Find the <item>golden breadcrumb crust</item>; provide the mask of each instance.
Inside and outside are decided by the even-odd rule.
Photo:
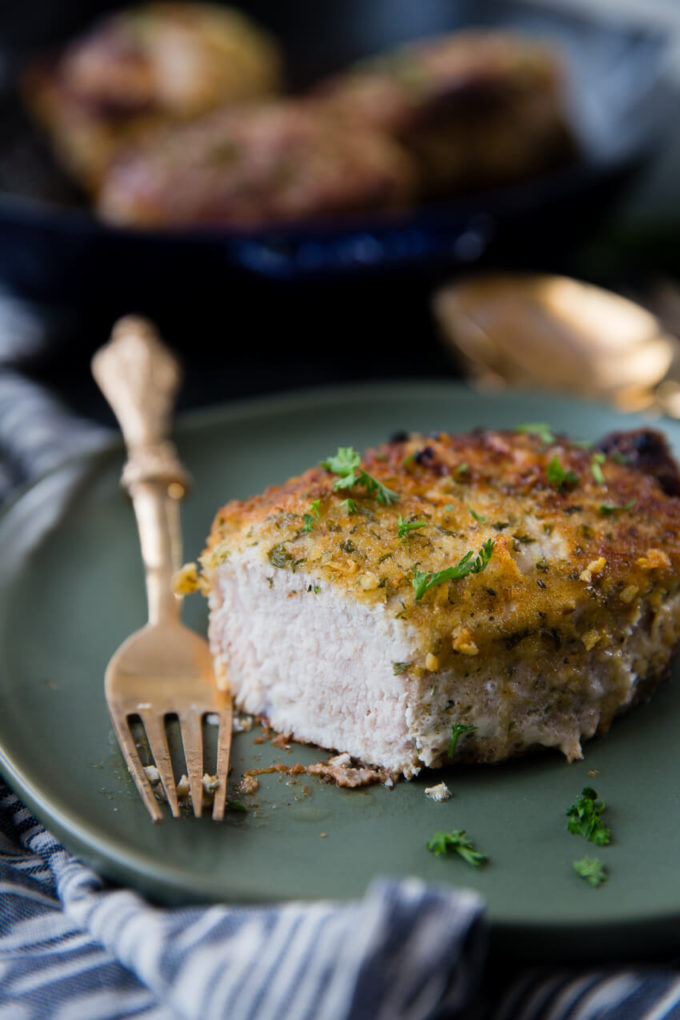
[[[301,571],[322,589],[328,587],[369,605],[379,603],[420,633],[427,651],[421,670],[442,670],[457,656],[491,655],[500,638],[510,648],[523,642],[528,656],[544,656],[577,641],[579,648],[604,650],[645,613],[653,612],[680,587],[680,500],[665,493],[655,475],[623,462],[615,448],[605,454],[557,437],[521,432],[479,430],[467,435],[409,435],[364,453],[360,466],[400,497],[391,505],[383,505],[361,485],[336,490],[338,476],[319,466],[251,498],[229,502],[217,513],[202,562],[205,587],[210,587],[212,570],[234,553],[256,545],[261,549],[265,569]],[[429,587],[418,599],[413,579],[455,566],[469,551],[476,556],[489,541],[494,547],[484,570]],[[403,522],[425,524],[404,533]]]

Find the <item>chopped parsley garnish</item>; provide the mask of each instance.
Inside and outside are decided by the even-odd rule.
[[[427,526],[427,522],[415,520],[403,520],[400,514],[398,521],[398,536],[401,541],[406,541],[410,531],[421,529]]]
[[[349,515],[357,512],[357,504],[352,498],[348,498],[342,501],[341,505],[344,511]]]
[[[574,471],[565,469],[557,455],[555,455],[547,466],[547,478],[550,485],[556,489],[567,488],[572,488],[576,486],[579,480],[578,476]]]
[[[361,468],[361,456],[351,447],[346,448],[339,448],[336,455],[321,462],[321,466],[331,473],[339,476],[334,483],[334,490],[350,489],[357,485],[363,485],[368,493],[375,496],[378,502],[388,507],[399,499],[399,494],[391,490],[372,475]]]
[[[483,523],[486,521],[486,517],[478,513],[468,504],[466,504],[468,509],[470,513],[477,522]]]
[[[611,515],[617,513],[631,510],[635,504],[635,500],[631,499],[625,505],[616,505],[605,503],[600,504],[599,511],[603,516]]]
[[[393,675],[400,675],[410,668],[412,664],[411,662],[400,662],[392,661]]]
[[[247,813],[248,809],[242,802],[238,800],[228,799],[226,805],[226,809],[229,811],[234,811],[243,813]]]
[[[453,758],[459,738],[462,734],[476,731],[478,727],[474,724],[454,723],[451,728],[451,734],[448,751],[448,756]]]
[[[610,843],[610,831],[601,820],[601,815],[605,807],[604,801],[598,799],[598,793],[591,787],[585,787],[576,802],[567,809],[566,813],[568,820],[567,827],[569,832],[580,835],[596,845],[603,846]]]
[[[593,456],[591,462],[591,472],[597,484],[602,485],[606,484],[604,475],[601,466],[606,461],[606,455],[601,452],[596,452]]]
[[[469,473],[469,466],[466,462],[462,462],[456,467],[454,472],[456,475],[460,475],[464,474]]]
[[[450,832],[436,832],[426,845],[428,850],[437,856],[444,856],[450,851],[457,853],[467,863],[475,868],[484,864],[489,859],[483,854],[476,850],[467,836],[465,830],[454,830]]]
[[[462,579],[470,574],[477,574],[484,570],[490,561],[494,546],[494,541],[490,539],[484,543],[476,557],[472,550],[468,551],[456,565],[437,572],[428,573],[414,570],[412,580],[416,601],[420,600],[428,590],[447,581]]]
[[[269,550],[268,554],[268,558],[271,564],[276,567],[282,569],[289,569],[294,573],[299,565],[303,563],[305,559],[295,559],[291,553],[286,548],[284,543],[279,543]]]
[[[555,438],[549,425],[545,423],[528,423],[516,427],[516,431],[526,433],[532,435],[536,435],[543,444],[550,445],[555,442]]]
[[[302,532],[311,532],[313,529],[315,520],[320,520],[320,498],[312,502],[310,506],[310,512],[305,513],[303,519],[303,525]]]
[[[577,875],[585,880],[587,883],[596,888],[606,881],[608,876],[605,866],[597,858],[585,856],[581,859],[573,862],[573,868]]]
[[[345,487],[349,487],[357,482],[354,476],[355,469],[359,467],[361,461],[360,454],[355,451],[353,447],[345,448],[339,447],[336,455],[321,462],[321,466],[330,472],[342,476],[346,479],[351,476],[351,481],[346,485],[341,486],[336,482],[336,488]]]

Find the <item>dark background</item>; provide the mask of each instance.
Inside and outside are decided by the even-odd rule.
[[[473,22],[511,21],[568,41],[593,77],[581,91],[597,100],[599,75],[618,99],[584,164],[557,181],[539,182],[513,193],[425,211],[408,222],[395,242],[393,226],[380,223],[353,224],[350,231],[326,230],[244,239],[142,238],[100,228],[82,208],[23,116],[13,85],[24,57],[70,36],[111,4],[66,0],[58,4],[37,0],[20,3],[0,3],[0,70],[3,86],[0,126],[0,359],[52,387],[78,412],[108,422],[111,418],[89,377],[89,356],[105,339],[116,316],[133,310],[152,316],[185,363],[186,382],[179,400],[183,408],[278,390],[362,379],[456,376],[458,368],[440,344],[430,312],[430,296],[439,284],[471,269],[506,268],[564,272],[651,300],[659,281],[674,281],[680,273],[680,152],[674,116],[666,112],[677,107],[673,42],[666,28],[645,43],[645,33],[654,33],[642,4],[617,18],[562,13],[564,9],[488,0],[332,0],[251,0],[239,4],[276,32],[287,54],[291,87],[302,86],[353,57],[379,50],[399,40]]]

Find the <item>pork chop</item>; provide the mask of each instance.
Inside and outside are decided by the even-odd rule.
[[[210,607],[210,641],[219,672],[228,680],[240,710],[265,715],[274,729],[407,777],[451,761],[498,762],[539,746],[557,748],[571,761],[582,757],[581,741],[607,731],[614,716],[650,694],[667,671],[680,633],[680,508],[678,471],[662,434],[648,431],[610,435],[597,447],[585,448],[538,425],[508,431],[478,430],[468,435],[402,435],[360,457],[349,447],[318,466],[251,499],[230,501],[216,516],[202,562],[202,576]]]

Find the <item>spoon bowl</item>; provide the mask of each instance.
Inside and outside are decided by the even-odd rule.
[[[497,387],[516,386],[547,389],[606,402],[624,410],[639,410],[659,403],[660,395],[676,388],[667,378],[678,352],[678,341],[665,331],[659,319],[634,301],[596,286],[563,276],[539,274],[490,273],[457,280],[441,288],[433,298],[433,311],[445,344],[460,358],[468,372],[478,383]]]

